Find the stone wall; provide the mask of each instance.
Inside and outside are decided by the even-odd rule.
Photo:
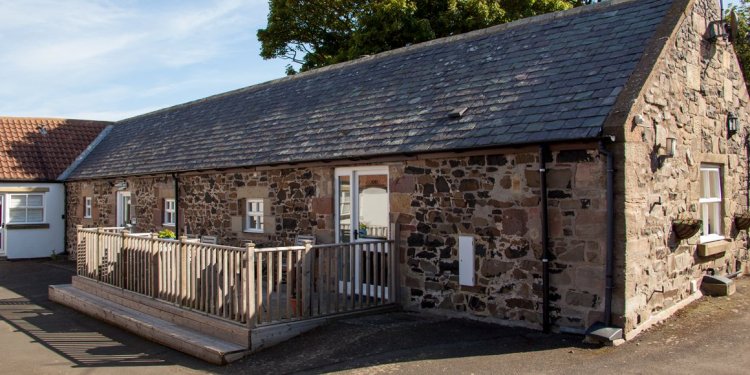
[[[201,174],[179,175],[178,223],[182,234],[194,236],[208,235],[217,236],[220,244],[240,246],[244,240],[252,240],[262,245],[290,245],[297,234],[315,234],[320,241],[333,242],[333,207],[332,178],[333,168],[312,168],[230,173],[220,172]],[[162,229],[176,230],[173,226],[163,226],[163,200],[167,198],[174,199],[174,181],[171,175],[70,182],[66,184],[68,194],[67,205],[68,251],[72,252],[75,236],[75,226],[80,224],[86,227],[105,226],[116,226],[116,182],[125,181],[131,194],[133,217],[135,221],[133,232],[157,232]],[[264,233],[244,233],[243,228],[244,207],[242,199],[264,199]],[[92,219],[83,218],[84,197],[93,197]]]
[[[391,219],[402,225],[402,248],[406,251],[403,273],[407,294],[405,302],[409,308],[448,312],[513,322],[536,328],[541,328],[542,291],[540,174],[538,152],[530,152],[420,161],[391,167]],[[554,151],[547,162],[548,176],[549,231],[552,256],[551,271],[552,316],[554,325],[580,330],[600,319],[603,308],[605,232],[606,228],[605,163],[596,150]],[[458,240],[460,234],[474,235],[476,250],[477,285],[470,287],[458,285]]]
[[[620,280],[622,322],[627,332],[691,295],[690,280],[699,280],[710,268],[720,275],[738,270],[736,260],[747,261],[747,233],[734,228],[732,219],[735,213],[748,212],[746,129],[750,117],[747,110],[748,98],[743,79],[730,44],[723,40],[713,43],[706,39],[709,22],[718,19],[718,1],[699,0],[695,2],[692,14],[687,14],[657,65],[625,125],[625,143],[622,163],[624,171],[617,179],[624,180],[624,195],[626,252],[624,280]],[[672,220],[685,217],[701,219],[699,171],[702,162],[721,165],[723,173],[723,233],[727,241],[727,252],[711,257],[699,257],[696,250],[700,235],[687,240],[678,240],[673,233]],[[728,111],[738,113],[743,128],[736,134],[728,134],[726,120]],[[665,158],[665,146],[667,137],[677,139],[677,155]]]

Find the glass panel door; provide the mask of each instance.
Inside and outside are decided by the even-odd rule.
[[[130,192],[117,192],[117,221],[116,226],[123,227],[131,223],[131,196]]]
[[[387,246],[382,243],[371,243],[390,239],[388,173],[387,167],[365,167],[361,168],[341,168],[336,170],[336,241],[342,243],[357,243],[353,248],[354,276],[354,286],[349,280],[339,279],[340,288],[353,295],[359,293],[377,298],[385,298],[379,295],[379,284],[388,279],[380,277],[387,272],[384,268],[388,261]],[[339,259],[340,266],[345,264]],[[386,295],[388,288],[384,288]]]

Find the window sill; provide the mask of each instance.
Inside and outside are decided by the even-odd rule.
[[[707,257],[712,256],[723,253],[728,250],[731,243],[731,241],[723,239],[708,242],[704,242],[700,243],[697,247],[697,252],[700,257]]]
[[[700,236],[699,239],[699,244],[707,244],[719,241],[721,241],[725,240],[725,237],[717,234],[710,234],[712,235]]]
[[[171,227],[175,227],[175,224],[171,223],[163,223],[162,226]]]
[[[7,229],[47,229],[51,226],[50,225],[49,223],[20,223],[16,224],[6,224],[5,227]]]
[[[92,216],[83,216],[83,219],[92,219]]]
[[[264,230],[260,229],[261,230],[253,229],[246,229],[242,231],[245,233],[262,234],[264,233]]]

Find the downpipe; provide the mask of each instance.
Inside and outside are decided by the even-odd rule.
[[[549,248],[548,221],[547,186],[546,156],[549,151],[547,145],[540,145],[539,152],[539,163],[541,198],[541,222],[542,226],[541,230],[542,242],[542,260],[543,294],[543,304],[542,308],[543,328],[543,333],[549,333],[551,329],[550,316],[550,302],[549,261],[550,257]]]

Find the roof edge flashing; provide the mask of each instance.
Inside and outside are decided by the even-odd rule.
[[[58,181],[63,181],[67,179],[74,171],[85,159],[102,140],[110,133],[114,125],[110,124],[105,127],[99,134],[69,166],[66,170],[61,173],[57,178]]]

